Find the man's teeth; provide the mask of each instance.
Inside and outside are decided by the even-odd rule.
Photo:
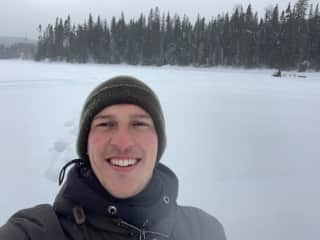
[[[112,165],[123,167],[125,167],[133,165],[137,163],[137,160],[135,159],[124,159],[126,160],[122,159],[121,160],[119,159],[111,159],[110,161]]]

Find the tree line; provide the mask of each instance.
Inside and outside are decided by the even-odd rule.
[[[35,56],[36,60],[50,59],[56,61],[78,62],[83,63],[89,62],[106,63],[124,63],[136,65],[179,65],[212,66],[218,65],[256,67],[274,67],[283,69],[296,67],[300,62],[307,61],[315,69],[320,69],[320,22],[319,3],[315,7],[309,4],[309,0],[299,0],[294,4],[289,3],[285,10],[280,11],[278,5],[265,11],[264,16],[259,19],[257,12],[253,11],[250,4],[244,11],[242,6],[236,7],[232,14],[226,13],[208,20],[198,15],[193,24],[185,14],[182,18],[176,14],[172,16],[169,12],[161,14],[158,7],[151,9],[148,15],[140,14],[140,18],[127,20],[122,12],[120,18],[112,17],[110,24],[99,16],[94,20],[91,14],[83,24],[72,24],[70,15],[66,19],[56,18],[55,24],[49,24],[45,29],[39,24],[39,37],[37,51]]]

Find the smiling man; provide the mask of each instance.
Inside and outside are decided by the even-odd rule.
[[[130,104],[118,104],[107,107],[95,116],[91,124],[91,128],[88,139],[88,154],[92,169],[102,185],[114,196],[118,198],[127,198],[135,195],[143,190],[151,178],[155,166],[158,142],[157,135],[152,119],[148,113],[138,106]]]
[[[5,225],[0,228],[0,239],[13,240],[51,240],[55,239],[64,240],[134,239],[173,240],[225,240],[225,234],[222,225],[212,216],[197,208],[180,206],[176,203],[178,191],[178,180],[175,174],[167,167],[159,162],[166,146],[165,123],[159,100],[153,91],[144,83],[134,78],[126,76],[119,76],[102,83],[92,91],[85,102],[81,116],[77,145],[79,159],[73,160],[65,165],[60,173],[59,182],[63,182],[66,168],[72,164],[77,164],[68,172],[68,177],[56,199],[53,206],[47,204],[28,209],[22,210],[13,215]]]

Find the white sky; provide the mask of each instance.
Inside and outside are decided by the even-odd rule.
[[[209,0],[185,1],[181,0],[136,0],[132,1],[124,0],[118,0],[114,1],[106,0],[38,0],[0,0],[0,36],[15,36],[32,38],[37,39],[37,27],[40,23],[44,26],[50,23],[54,23],[56,17],[59,16],[65,18],[69,13],[73,22],[81,24],[91,11],[95,18],[98,14],[104,19],[110,20],[112,16],[119,17],[122,10],[127,19],[132,17],[137,18],[141,12],[147,14],[151,8],[158,6],[161,12],[165,12],[170,11],[171,14],[176,13],[180,15],[186,14],[191,20],[195,19],[198,13],[206,18],[210,18],[219,14],[227,12],[231,13],[236,5],[242,4],[244,9],[251,3],[253,10],[258,12],[260,17],[264,12],[264,8],[272,6],[278,3],[280,9],[285,9],[290,0],[223,0],[225,1]],[[310,3],[319,3],[319,0],[310,0]],[[296,1],[290,1],[292,4]]]

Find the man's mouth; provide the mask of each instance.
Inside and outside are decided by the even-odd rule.
[[[112,165],[112,166],[119,167],[130,167],[136,165],[140,160],[141,159],[137,159],[131,158],[125,159],[109,158],[111,159],[107,159],[108,163]]]

